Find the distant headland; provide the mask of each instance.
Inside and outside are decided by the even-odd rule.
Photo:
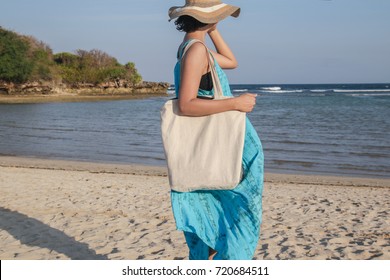
[[[158,82],[147,82],[142,80],[142,76],[138,72],[134,63],[129,62],[124,65],[120,64],[117,59],[102,51],[95,49],[88,51],[79,49],[72,53],[59,53],[55,54],[47,44],[32,37],[19,34],[0,27],[0,103],[46,102],[57,101],[78,101],[139,98],[150,96],[166,95],[170,83]]]

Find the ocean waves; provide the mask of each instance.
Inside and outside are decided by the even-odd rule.
[[[390,97],[390,87],[386,84],[360,84],[324,85],[318,85],[304,84],[300,85],[269,85],[271,86],[248,85],[231,85],[233,93],[239,94],[249,92],[267,95],[300,95],[317,96],[338,95],[342,95],[354,97]]]
[[[259,135],[263,145],[265,157],[265,166],[268,171],[282,172],[329,174],[389,178],[390,140],[388,133],[390,129],[390,84],[326,85],[231,85],[232,93],[239,94],[250,92],[260,94],[255,108],[248,116]],[[41,104],[0,105],[0,154],[91,161],[161,165],[165,164],[160,132],[160,108],[171,96],[139,100]]]
[[[385,92],[390,93],[390,89],[345,89],[347,90],[339,89],[335,89],[332,91],[337,92],[343,93],[360,92],[375,92],[373,93],[380,92]]]

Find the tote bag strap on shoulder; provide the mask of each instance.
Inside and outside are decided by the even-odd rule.
[[[224,98],[223,91],[220,82],[218,74],[216,70],[214,57],[212,55],[210,51],[205,44],[201,41],[196,39],[192,39],[185,47],[180,58],[181,59],[183,58],[186,53],[194,43],[200,43],[204,45],[207,51],[208,56],[207,54],[208,63],[212,78],[214,91],[214,99],[220,99]]]

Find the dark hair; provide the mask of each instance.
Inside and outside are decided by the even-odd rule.
[[[189,32],[193,32],[198,30],[203,27],[207,26],[209,24],[203,23],[192,17],[187,15],[182,15],[184,16],[181,16],[175,21],[176,29],[180,31]]]

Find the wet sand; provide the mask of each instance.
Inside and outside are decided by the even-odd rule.
[[[104,95],[100,94],[92,95],[86,95],[72,94],[66,93],[68,94],[55,94],[45,95],[41,94],[37,95],[4,95],[0,94],[0,104],[13,104],[36,103],[47,103],[70,102],[81,102],[100,101],[123,100],[137,99],[141,99],[160,96],[167,96],[166,93],[144,93],[122,94],[108,94]]]

